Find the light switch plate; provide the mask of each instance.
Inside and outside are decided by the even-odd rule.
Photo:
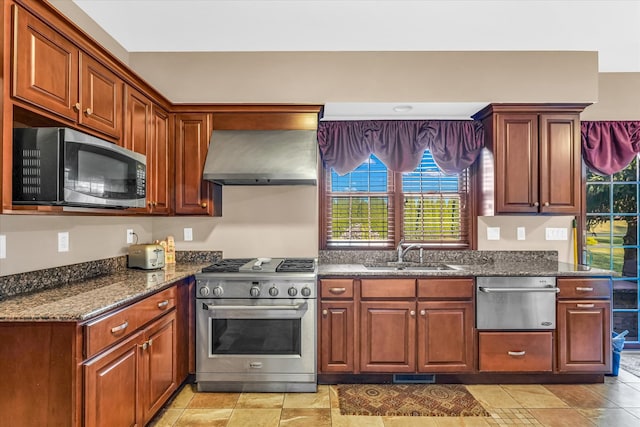
[[[546,228],[545,229],[545,239],[547,240],[564,241],[568,240],[568,233],[567,228],[556,228],[548,227]]]
[[[500,240],[500,227],[487,227],[487,240]]]
[[[526,240],[526,236],[525,227],[517,227],[517,240]]]
[[[192,228],[184,228],[184,241],[192,241],[193,239],[193,232]]]
[[[6,235],[0,235],[0,259],[5,259],[7,255],[6,254]]]
[[[69,250],[69,233],[67,232],[59,232],[58,235],[58,252],[68,252]]]

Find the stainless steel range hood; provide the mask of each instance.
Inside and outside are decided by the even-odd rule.
[[[213,130],[203,173],[203,179],[226,185],[317,185],[317,134],[315,130],[281,130],[273,131],[253,130],[249,131],[239,130]]]

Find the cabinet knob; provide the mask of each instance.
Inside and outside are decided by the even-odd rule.
[[[415,310],[411,310],[410,313],[411,316],[415,316],[416,313]]]
[[[329,315],[328,314],[328,312],[326,309],[322,311],[322,315],[325,316]]]
[[[539,206],[539,202],[534,202],[533,206],[538,207]]]
[[[551,204],[549,202],[545,202],[544,205],[546,207],[547,207]]]
[[[75,103],[73,107],[73,109],[77,112],[81,110],[81,106],[80,103]]]
[[[90,116],[92,114],[92,110],[91,108],[87,108],[85,111],[85,115],[88,116]]]
[[[144,342],[141,346],[140,344],[140,348],[143,350],[146,350],[149,346],[148,342]]]
[[[203,202],[200,204],[201,208],[206,209],[208,205],[208,203],[207,202]]]
[[[426,310],[421,310],[420,313],[421,316],[425,316],[426,314]]]

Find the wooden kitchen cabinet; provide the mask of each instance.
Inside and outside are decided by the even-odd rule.
[[[356,321],[354,295],[354,281],[350,279],[321,279],[320,284],[321,301],[320,306],[321,315],[320,320],[320,339],[319,348],[320,352],[319,359],[321,372],[355,372],[355,327]]]
[[[587,104],[551,105],[492,104],[474,115],[474,119],[482,120],[485,128],[486,145],[493,156],[493,165],[483,167],[483,175],[493,176],[493,188],[482,190],[490,198],[493,193],[493,200],[485,200],[483,206],[493,206],[493,213],[538,213],[572,215],[580,215],[582,207],[581,186],[581,154],[580,113]]]
[[[551,372],[553,367],[553,333],[549,331],[513,332],[497,332],[481,331],[479,335],[479,372]]]
[[[212,118],[210,114],[202,113],[196,113],[190,114],[176,114],[175,123],[175,141],[176,145],[175,152],[175,195],[176,203],[175,214],[221,216],[221,187],[202,179],[203,172],[212,126]]]
[[[611,344],[611,285],[609,279],[560,278],[557,283],[560,290],[557,304],[558,372],[572,372],[607,373],[611,372],[612,349]]]
[[[102,64],[80,49],[66,37],[19,6],[13,5],[14,36],[12,95],[32,105],[70,120],[81,126],[94,130],[118,140],[122,137],[123,88],[125,83],[119,77]]]

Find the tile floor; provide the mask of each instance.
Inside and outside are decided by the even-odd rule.
[[[618,377],[607,377],[603,384],[573,385],[468,385],[468,390],[484,405],[491,417],[401,417],[341,416],[335,386],[320,385],[317,393],[197,393],[191,384],[185,385],[172,401],[167,404],[152,423],[152,427],[194,427],[198,426],[217,427],[344,427],[481,426],[512,426],[585,427],[589,426],[640,427],[640,378],[621,369]]]

